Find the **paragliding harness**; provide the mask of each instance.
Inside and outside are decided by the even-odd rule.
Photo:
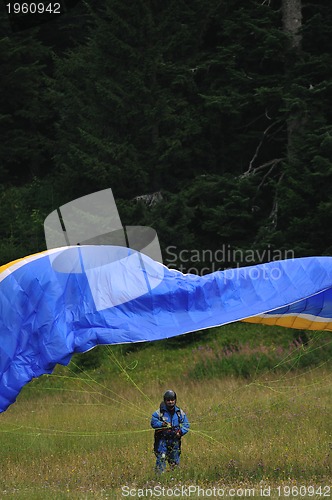
[[[162,438],[166,438],[167,441],[173,442],[177,431],[177,429],[172,427],[171,429],[160,428],[155,430],[154,435],[154,453],[157,454],[158,452],[159,443]],[[163,401],[160,405],[159,414],[159,421],[166,422],[164,414],[167,410]],[[176,415],[177,413],[179,425],[183,424],[183,416],[184,414],[182,410],[178,408],[175,411]],[[181,438],[182,437],[178,438],[179,448],[179,454],[181,451]]]

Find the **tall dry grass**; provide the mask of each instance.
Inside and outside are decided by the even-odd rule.
[[[1,445],[0,449],[1,497],[32,498],[121,498],[121,485],[131,485],[137,487],[154,484],[175,484],[228,485],[277,484],[288,482],[307,484],[326,484],[331,478],[332,427],[331,422],[332,379],[330,369],[317,368],[304,372],[278,374],[268,373],[251,381],[235,378],[192,381],[180,377],[174,378],[174,373],[165,374],[161,380],[140,384],[140,390],[124,376],[97,383],[90,377],[83,376],[84,380],[70,379],[59,388],[49,387],[48,383],[31,385],[29,398],[23,396],[1,416]],[[158,407],[162,392],[170,387],[178,391],[178,404],[185,409],[191,422],[191,432],[184,438],[181,468],[175,472],[168,472],[161,478],[156,478],[154,472],[153,433],[149,425],[151,413]],[[60,368],[61,375],[67,372]]]

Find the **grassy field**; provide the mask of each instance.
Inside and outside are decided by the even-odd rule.
[[[91,355],[94,363],[102,361],[102,365],[84,372],[79,368],[88,358],[77,356],[69,367],[58,367],[53,375],[42,377],[26,386],[15,404],[1,415],[1,445],[0,449],[1,485],[1,498],[51,499],[56,498],[125,498],[124,493],[130,498],[144,493],[143,488],[156,493],[164,491],[164,498],[179,498],[179,492],[189,493],[188,487],[202,488],[207,495],[215,488],[231,497],[267,497],[331,498],[332,442],[331,406],[332,396],[332,373],[329,354],[331,342],[328,336],[319,334],[305,340],[305,346],[294,337],[294,332],[262,326],[236,324],[203,334],[196,334],[191,341],[175,340],[137,347],[106,348]],[[151,413],[158,407],[162,393],[170,387],[178,392],[180,406],[184,408],[191,422],[191,431],[183,440],[183,451],[180,469],[157,478],[154,473],[153,433],[149,425]],[[198,497],[191,489],[191,498]]]

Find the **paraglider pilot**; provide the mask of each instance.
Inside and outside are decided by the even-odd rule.
[[[159,409],[152,414],[151,425],[155,430],[154,441],[154,450],[156,457],[156,473],[163,473],[166,468],[166,462],[168,462],[172,468],[179,465],[180,461],[181,445],[181,439],[189,430],[189,422],[186,415],[183,410],[176,406],[176,392],[169,390],[165,392]]]

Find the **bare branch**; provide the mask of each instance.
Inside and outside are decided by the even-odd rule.
[[[265,110],[265,115],[267,119],[272,120],[272,119],[268,114],[268,109]]]
[[[134,199],[137,202],[141,202],[147,205],[148,206],[152,206],[162,201],[163,197],[161,191],[156,191],[158,192],[151,193],[149,194],[136,196]]]
[[[242,177],[246,177],[249,175],[254,175],[259,171],[272,165],[272,169],[269,170],[271,170],[278,164],[284,160],[284,158],[276,158],[271,160],[270,160],[257,167],[253,168],[249,171],[249,170],[240,176]]]
[[[270,169],[266,172],[256,190],[256,193],[253,199],[253,203],[256,199],[259,191],[264,184],[269,175],[271,174],[273,170],[283,159],[284,158],[277,158],[279,159],[274,159],[267,162],[259,167],[255,168],[252,172],[252,175],[256,173],[259,170],[270,166]],[[277,184],[277,187],[280,181],[280,177]]]
[[[250,174],[254,170],[255,173],[256,169],[254,169],[253,165],[258,156],[260,150],[269,131],[275,124],[275,122],[273,122],[264,130],[262,139],[261,140],[258,145],[252,158],[249,164],[248,170],[241,175],[244,177],[245,177]]]
[[[270,174],[273,170],[274,168],[277,164],[277,162],[273,162],[271,168],[266,172],[257,188],[257,191],[261,190],[260,189],[264,184],[266,179]]]
[[[272,227],[274,228],[277,226],[278,212],[278,187],[282,180],[284,176],[284,172],[282,172],[278,180],[275,192],[272,209],[270,215],[269,214],[269,219],[271,222]]]

